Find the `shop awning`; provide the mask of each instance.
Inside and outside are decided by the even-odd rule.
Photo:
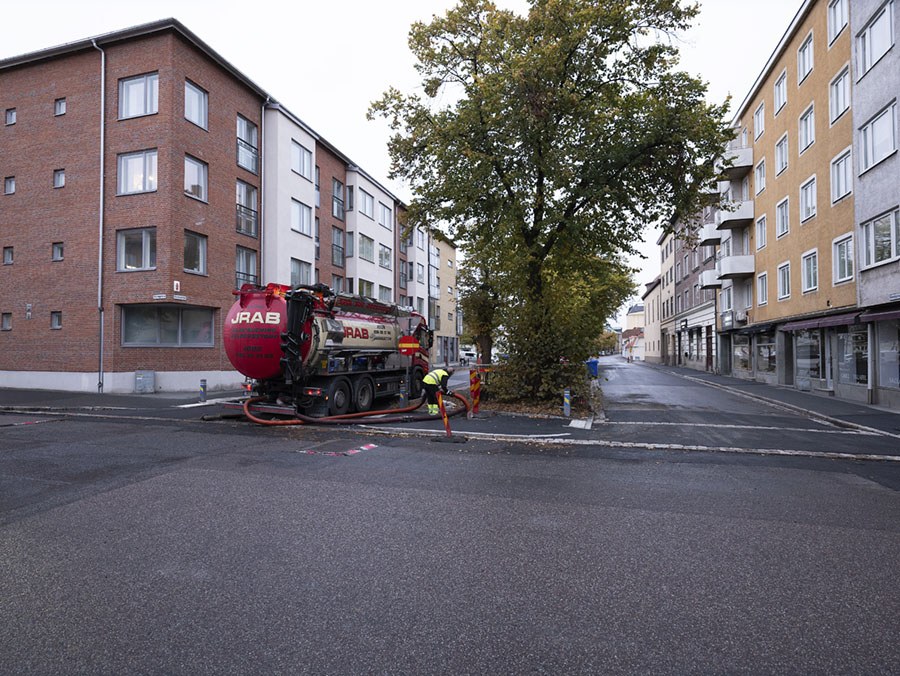
[[[872,322],[896,319],[900,319],[900,309],[896,309],[894,310],[875,312],[868,311],[861,314],[859,318],[861,322]]]
[[[761,333],[767,333],[775,330],[777,324],[773,323],[768,323],[764,324],[759,324],[753,325],[739,329],[736,333],[743,335],[751,335]]]
[[[805,330],[817,328],[848,325],[857,323],[860,313],[858,312],[847,313],[816,318],[812,319],[790,322],[781,327],[781,331],[792,331]]]

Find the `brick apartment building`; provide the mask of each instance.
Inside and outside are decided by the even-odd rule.
[[[410,276],[428,261],[423,242],[432,236],[418,229],[401,248],[398,218],[406,206],[340,151],[237,70],[175,19],[168,19],[0,61],[0,108],[5,112],[0,134],[0,175],[5,180],[0,202],[0,379],[4,386],[111,392],[196,390],[202,377],[211,389],[236,386],[242,379],[226,359],[220,325],[242,283],[325,283],[337,290],[412,305],[434,323],[428,285],[414,283]]]

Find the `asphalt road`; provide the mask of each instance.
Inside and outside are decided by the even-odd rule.
[[[458,423],[498,435],[450,445],[392,431],[257,427],[235,421],[198,422],[196,409],[108,417],[5,415],[0,438],[0,674],[44,674],[669,673],[898,673],[900,669],[900,463],[682,449],[774,444],[786,448],[889,448],[892,439],[842,430],[644,367],[604,362],[606,420],[585,431],[568,428],[565,421],[494,418]],[[544,434],[525,443],[502,434]]]

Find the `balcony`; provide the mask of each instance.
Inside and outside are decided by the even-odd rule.
[[[258,174],[259,157],[258,153],[258,149],[240,138],[237,138],[237,164],[243,168],[255,174]]]
[[[721,238],[721,233],[714,224],[706,224],[701,227],[699,231],[699,245],[704,246],[720,244]]]
[[[716,214],[716,225],[718,230],[725,230],[742,228],[752,224],[754,217],[754,204],[752,200],[745,200],[738,202],[733,202],[729,204],[725,204]]]
[[[240,289],[243,284],[251,284],[258,285],[259,279],[257,275],[238,271],[236,273],[236,284],[235,288]]]
[[[753,146],[745,147],[734,146],[727,149],[719,163],[718,167],[725,176],[730,180],[740,179],[751,171],[753,167]]]
[[[717,288],[721,287],[722,283],[716,270],[704,270],[700,272],[699,285],[701,289],[713,288]]]
[[[237,203],[236,208],[236,231],[254,237],[258,235],[258,215],[257,211]]]
[[[728,256],[723,256],[716,264],[716,271],[720,279],[732,279],[752,276],[754,274],[755,264],[753,255],[732,255]]]

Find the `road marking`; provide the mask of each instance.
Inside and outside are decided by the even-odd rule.
[[[460,435],[490,439],[494,438],[499,439],[506,439],[527,441],[532,440],[550,439],[570,436],[570,433],[547,434],[531,435],[519,435],[479,432],[456,432]],[[355,428],[380,433],[401,434],[408,433],[404,436],[425,435],[435,435],[446,436],[445,430],[436,430],[420,428],[407,428],[360,425],[356,425]]]
[[[765,430],[792,432],[836,434],[847,434],[873,436],[881,436],[871,431],[844,428],[828,429],[802,428],[792,428],[772,426],[763,426],[705,423],[653,422],[625,421],[612,421],[606,420],[605,425],[661,426],[692,427],[704,427],[730,429]]]
[[[210,400],[186,404],[177,405],[173,408],[180,408],[184,409],[189,408],[205,406],[222,403],[235,401],[235,397],[226,397],[228,398],[210,399]]]
[[[373,444],[367,444],[356,448],[344,451],[331,451],[301,450],[295,451],[298,453],[311,455],[332,456],[351,456],[360,453],[360,452],[377,448],[377,445]]]

